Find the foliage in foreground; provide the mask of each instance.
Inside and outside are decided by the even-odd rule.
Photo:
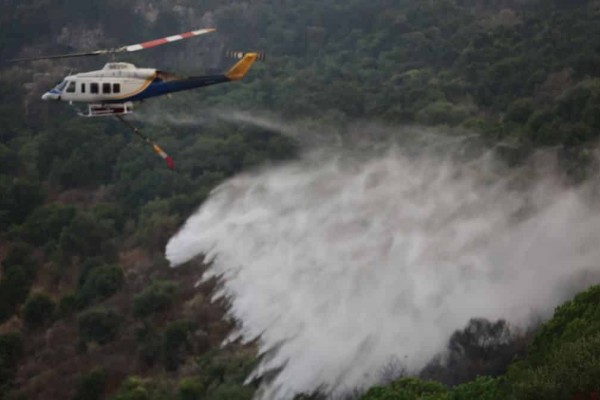
[[[448,389],[437,383],[408,378],[398,380],[389,385],[371,388],[360,400],[467,400],[471,399],[494,400],[510,399],[517,400],[591,398],[591,393],[600,393],[600,295],[600,285],[579,294],[572,300],[557,308],[552,319],[544,324],[528,349],[528,354],[524,359],[514,362],[506,374],[498,378],[480,377],[471,382]]]

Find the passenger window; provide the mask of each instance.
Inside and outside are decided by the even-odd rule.
[[[114,85],[113,83],[113,93],[120,93],[121,91],[121,85],[119,83],[115,83]]]
[[[80,85],[81,93],[86,93],[86,85],[87,84],[83,83]]]
[[[104,83],[102,86],[102,90],[103,94],[110,94],[111,92],[111,84],[109,83]]]
[[[91,93],[94,94],[98,94],[99,92],[99,84],[97,83],[91,83],[90,90]]]
[[[74,81],[70,81],[72,82],[69,82],[66,92],[69,93],[75,93],[76,87],[76,83]]]

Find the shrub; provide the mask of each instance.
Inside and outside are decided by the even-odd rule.
[[[122,270],[117,266],[108,266],[108,265],[93,269],[87,276],[81,288],[78,293],[78,298],[80,305],[88,305],[94,302],[108,298],[120,290],[124,283],[124,278]]]
[[[204,382],[196,377],[196,379],[190,378],[186,378],[180,381],[177,391],[177,400],[201,400],[206,390],[206,386]]]
[[[17,306],[21,304],[27,299],[33,278],[34,272],[27,267],[15,265],[16,266],[11,266],[9,270],[5,272],[0,282],[0,321],[5,320],[15,313]]]
[[[141,360],[145,365],[152,366],[159,359],[161,350],[162,338],[160,334],[149,324],[144,324],[144,326],[136,330],[136,334],[137,350]]]
[[[136,377],[130,377],[124,381],[117,395],[112,400],[168,400],[174,398],[173,393],[174,391],[170,382],[159,379],[143,379]]]
[[[71,315],[77,308],[77,296],[72,293],[63,296],[59,302],[58,311],[59,316],[64,318]]]
[[[537,367],[524,369],[520,371],[514,369],[511,381],[514,399],[570,399],[578,396],[600,391],[600,334],[593,337],[584,337],[574,342],[564,344],[552,350],[548,349],[551,353],[545,363]]]
[[[172,305],[178,289],[177,283],[170,281],[156,281],[149,287],[134,297],[133,311],[136,318],[144,318],[156,313],[163,311]]]
[[[240,384],[224,384],[219,386],[214,390],[212,390],[206,398],[208,400],[251,400],[254,395],[254,388]]]
[[[489,377],[480,377],[471,382],[454,387],[450,395],[448,400],[470,400],[474,399],[481,400],[503,400],[507,398],[506,393],[501,389],[500,380]]]
[[[438,101],[428,105],[417,113],[416,118],[417,122],[427,125],[442,125],[440,124],[456,125],[463,121],[467,117],[468,113],[465,109],[444,101]]]
[[[7,255],[2,263],[4,274],[13,266],[24,266],[30,269],[35,269],[35,261],[32,256],[34,249],[31,245],[21,241],[16,241],[18,242],[13,243]]]
[[[80,339],[85,343],[92,341],[96,342],[101,345],[108,343],[115,339],[119,330],[121,322],[121,318],[115,311],[101,308],[90,310],[81,314],[78,319],[78,324]]]
[[[191,350],[191,346],[189,340],[189,335],[192,329],[191,323],[188,321],[177,321],[169,324],[166,329],[163,336],[162,352],[163,356],[163,363],[166,370],[171,371],[176,371],[180,365],[184,352],[183,350]]]
[[[26,327],[33,330],[41,328],[52,320],[55,310],[55,304],[49,296],[45,293],[38,293],[31,296],[26,302],[23,309],[23,319]]]
[[[422,398],[426,398],[431,400],[438,399],[445,399],[448,391],[441,384],[434,382],[421,380],[413,378],[403,378],[385,387],[376,386],[372,388],[364,395],[359,399],[364,400],[381,400],[396,399],[416,400]]]
[[[116,259],[116,249],[111,241],[116,235],[115,230],[108,224],[104,224],[92,214],[79,212],[71,221],[68,226],[63,229],[58,242],[58,248],[64,256],[72,256],[77,255],[83,257],[96,257],[101,256],[107,259]]]
[[[4,231],[8,227],[13,224],[19,224],[23,222],[34,209],[41,205],[44,199],[45,195],[42,188],[39,183],[21,179],[16,179],[0,176],[0,231]]]
[[[76,384],[76,392],[72,400],[99,400],[103,398],[107,381],[108,375],[105,369],[101,368],[95,368],[95,369],[79,377]]]
[[[23,354],[23,344],[21,335],[18,333],[12,333],[8,334],[0,335],[0,395],[2,395],[3,389],[9,385],[14,375],[18,363]]]
[[[65,206],[57,204],[47,205],[34,211],[26,220],[22,228],[22,234],[25,239],[36,245],[42,245],[50,239],[57,239],[60,235],[62,231],[72,220],[75,216],[77,212],[76,208],[72,206]]]
[[[521,124],[525,124],[528,120],[531,115],[534,111],[534,105],[532,99],[520,99],[515,101],[508,107],[506,115],[505,120]]]

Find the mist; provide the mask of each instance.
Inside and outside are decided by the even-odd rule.
[[[215,296],[226,296],[231,302],[230,315],[239,322],[239,329],[230,339],[257,340],[262,360],[249,380],[275,370],[280,372],[264,382],[256,397],[262,399],[286,399],[322,387],[332,395],[376,382],[381,367],[393,356],[402,361],[410,372],[419,372],[433,356],[443,351],[450,335],[467,324],[470,318],[505,319],[514,327],[527,327],[533,319],[547,318],[555,307],[580,290],[598,281],[600,218],[591,183],[575,187],[567,185],[553,167],[552,156],[538,157],[519,169],[505,167],[491,151],[470,152],[466,136],[451,136],[418,128],[384,128],[397,140],[373,140],[374,125],[353,129],[363,140],[355,145],[333,146],[306,149],[299,159],[236,176],[217,188],[167,245],[166,256],[174,267],[201,255],[212,264],[203,278],[220,277],[223,289]]]

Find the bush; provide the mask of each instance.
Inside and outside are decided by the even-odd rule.
[[[448,391],[440,384],[435,382],[425,381],[413,378],[403,378],[385,387],[376,386],[372,388],[364,395],[359,399],[364,400],[389,400],[393,399],[414,400],[425,398],[432,400],[437,399],[445,399]]]
[[[83,284],[78,293],[78,301],[80,305],[85,306],[97,301],[105,299],[111,296],[120,290],[124,283],[124,276],[122,270],[117,266],[110,266],[106,265],[94,269],[88,273]]]
[[[544,324],[529,347],[527,358],[511,366],[506,376],[516,399],[551,398],[572,398],[581,394],[585,395],[600,390],[600,382],[598,378],[600,372],[600,286],[594,286],[557,308],[552,319]]]
[[[125,214],[122,208],[116,205],[103,203],[97,205],[93,208],[92,213],[95,217],[97,219],[108,225],[112,229],[118,232],[122,232],[123,228],[125,224]]]
[[[416,118],[417,122],[427,125],[442,125],[440,124],[456,125],[462,122],[469,115],[465,109],[444,101],[439,101],[430,104],[416,114]]]
[[[9,270],[5,272],[0,282],[0,321],[5,320],[14,314],[18,306],[26,300],[33,280],[34,272],[27,267],[15,265],[17,266],[11,266]]]
[[[553,318],[544,324],[536,336],[528,351],[528,356],[530,363],[542,363],[549,351],[556,348],[563,343],[575,341],[588,336],[594,336],[600,333],[600,285],[591,288],[586,291],[579,294],[572,300],[565,303],[556,309]]]
[[[185,353],[184,350],[191,351],[191,345],[189,341],[189,335],[192,329],[192,324],[188,321],[177,321],[169,324],[166,329],[163,336],[162,352],[163,356],[163,363],[166,370],[171,371],[176,371],[178,368]]]
[[[177,391],[177,400],[201,400],[206,390],[206,386],[204,382],[197,378],[186,378],[180,381]]]
[[[59,316],[63,318],[71,315],[77,308],[77,296],[72,293],[63,296],[59,302],[58,311]]]
[[[447,348],[447,353],[443,361],[438,356],[421,371],[420,378],[436,381],[451,386],[471,381],[478,376],[499,376],[505,372],[515,355],[525,350],[525,341],[519,340],[517,336],[511,333],[509,325],[503,320],[492,322],[478,317],[470,320],[465,329],[455,331],[450,338]]]
[[[11,266],[24,266],[33,269],[35,266],[35,261],[32,256],[34,249],[32,246],[24,242],[18,241],[13,243],[7,255],[2,262],[4,274],[9,270]]]
[[[534,105],[532,99],[519,99],[512,103],[508,108],[505,118],[506,121],[514,122],[520,124],[525,124],[528,120],[531,115],[534,111]]]
[[[44,200],[45,195],[42,188],[39,183],[20,179],[16,179],[0,176],[0,231],[5,231],[10,225],[22,223],[34,209],[41,205]]]
[[[73,218],[68,226],[63,229],[58,242],[58,246],[63,256],[100,257],[107,259],[116,259],[116,249],[111,241],[116,235],[115,230],[108,224],[104,224],[101,220],[97,219],[94,215],[80,212]]]
[[[545,363],[537,367],[513,371],[511,381],[514,399],[570,399],[600,391],[600,334],[593,337],[584,337],[574,342],[564,344],[553,350]],[[580,398],[593,398],[589,396]]]
[[[130,377],[124,381],[117,395],[112,400],[165,400],[174,399],[173,393],[174,391],[170,382],[159,379],[143,379],[136,377]]]
[[[96,342],[101,345],[111,342],[116,338],[121,324],[121,318],[115,311],[101,308],[90,310],[81,314],[78,319],[78,324],[80,339],[85,343],[92,341]]]
[[[149,287],[134,297],[134,303],[133,308],[134,316],[138,318],[145,318],[151,316],[151,315],[165,310],[173,304],[178,288],[178,284],[171,281],[156,281]]]
[[[30,297],[26,302],[23,309],[23,319],[26,327],[33,330],[41,328],[52,320],[55,310],[55,304],[49,296],[45,293],[37,293]]]
[[[159,359],[161,351],[162,337],[150,324],[144,324],[144,326],[136,330],[136,336],[137,350],[141,360],[145,365],[152,366]]]
[[[507,398],[507,396],[502,389],[500,384],[501,380],[488,377],[479,377],[474,381],[454,387],[451,392],[448,400],[471,400],[475,399],[480,400],[503,400]]]
[[[23,344],[21,335],[17,333],[0,335],[0,398],[4,390],[4,389],[8,387],[14,375],[18,363],[23,354]]]
[[[56,204],[52,204],[40,208],[34,211],[26,220],[22,228],[22,234],[25,239],[38,246],[44,244],[50,239],[59,237],[63,229],[68,226],[77,213],[76,207],[71,206],[67,206]]]
[[[108,375],[105,369],[101,368],[97,368],[79,377],[76,384],[76,392],[72,400],[98,400],[102,399],[105,391]]]
[[[206,398],[208,400],[251,400],[254,395],[254,388],[240,384],[224,384],[219,386],[214,390],[212,390]]]

